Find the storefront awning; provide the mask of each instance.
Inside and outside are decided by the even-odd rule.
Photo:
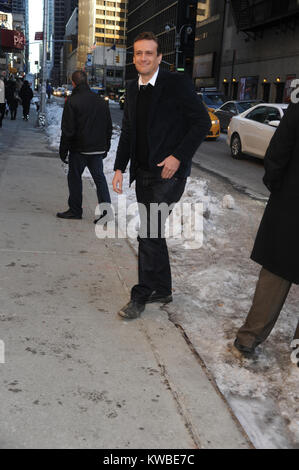
[[[5,52],[16,52],[24,49],[26,42],[24,34],[22,32],[14,30],[2,29],[0,29],[0,50],[1,50]]]

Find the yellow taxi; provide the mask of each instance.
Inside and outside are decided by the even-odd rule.
[[[220,135],[220,122],[218,117],[213,113],[214,109],[212,108],[207,107],[207,108],[212,125],[210,130],[207,136],[205,137],[208,139],[212,139],[216,140]]]

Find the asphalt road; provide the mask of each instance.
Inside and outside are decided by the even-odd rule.
[[[264,199],[269,197],[269,193],[262,181],[263,173],[264,175],[263,161],[249,156],[245,156],[240,160],[233,160],[230,154],[230,149],[226,142],[227,134],[221,134],[220,138],[216,141],[205,141],[194,156],[192,174],[197,176],[201,174],[203,170],[218,175],[227,180],[236,188],[244,192],[257,199]],[[110,109],[113,122],[121,127],[123,112],[119,107],[119,103],[110,103]]]

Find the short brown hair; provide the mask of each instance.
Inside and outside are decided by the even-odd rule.
[[[141,32],[135,39],[133,45],[134,47],[135,42],[143,40],[152,40],[156,42],[157,46],[157,54],[158,56],[162,54],[161,47],[159,41],[159,40],[156,35],[152,32]]]
[[[84,71],[78,70],[76,70],[72,75],[72,80],[76,85],[77,86],[81,84],[87,84],[87,75]]]

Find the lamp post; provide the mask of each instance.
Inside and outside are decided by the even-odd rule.
[[[45,113],[46,103],[46,80],[47,58],[47,35],[48,13],[48,0],[44,0],[44,6],[43,29],[43,49],[42,72],[42,79],[40,99],[40,109],[38,117],[38,124],[40,127],[44,127],[46,123],[46,117]]]
[[[191,25],[189,24],[183,24],[178,32],[176,26],[172,26],[168,25],[165,26],[165,31],[168,32],[172,29],[175,29],[175,49],[176,53],[175,66],[176,71],[177,71],[179,63],[179,57],[181,42],[181,35],[184,28],[186,27],[187,29],[186,31],[188,35],[192,34],[193,30]]]

